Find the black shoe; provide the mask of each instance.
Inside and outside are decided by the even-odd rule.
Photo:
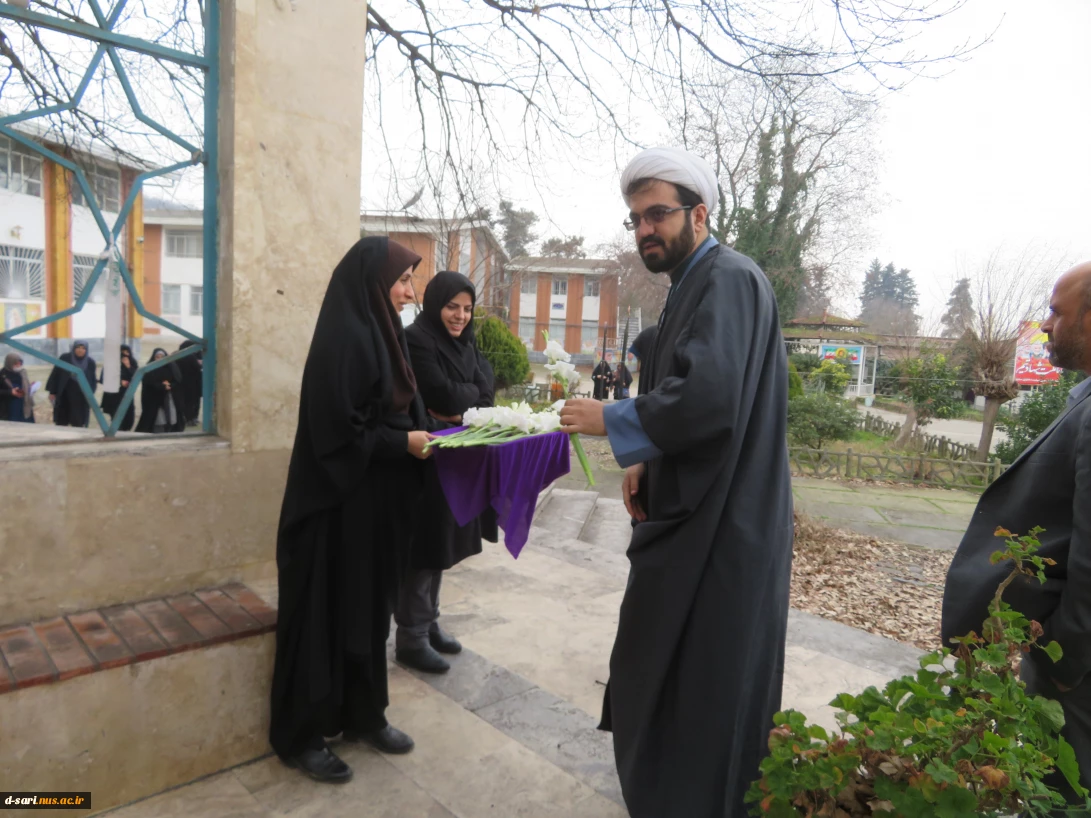
[[[342,740],[352,743],[364,742],[369,744],[382,752],[390,754],[405,754],[411,751],[415,745],[413,740],[405,733],[388,725],[384,728],[369,733],[357,735],[348,731],[343,733]]]
[[[397,662],[407,667],[427,673],[440,674],[448,672],[450,668],[449,663],[445,660],[430,646],[408,649],[396,649],[395,658]]]
[[[462,650],[462,646],[458,640],[444,631],[437,624],[429,633],[430,646],[440,653],[449,654],[459,654]]]
[[[317,781],[329,783],[345,783],[353,777],[353,771],[346,763],[331,751],[327,746],[320,750],[310,749],[305,750],[297,755],[285,760],[286,765],[300,770],[305,774]]]

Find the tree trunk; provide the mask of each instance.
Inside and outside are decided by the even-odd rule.
[[[983,414],[983,423],[981,435],[976,454],[976,462],[988,462],[995,427],[1002,402],[997,398],[987,396]]]
[[[904,424],[894,443],[895,448],[901,448],[907,445],[912,434],[915,429],[917,421],[917,412],[915,408],[910,407]]]

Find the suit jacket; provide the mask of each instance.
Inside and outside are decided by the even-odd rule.
[[[1042,527],[1040,556],[1053,558],[1057,564],[1046,569],[1048,579],[1043,585],[1035,578],[1019,578],[1005,591],[1004,600],[1029,618],[1040,622],[1045,630],[1042,644],[1054,639],[1061,644],[1065,657],[1054,665],[1042,651],[1032,651],[1029,657],[1041,673],[1070,687],[1080,686],[1091,669],[1091,393],[1085,391],[984,493],[949,569],[943,602],[942,633],[945,646],[951,638],[973,631],[980,633],[990,601],[1001,581],[1010,573],[1011,563],[989,564],[989,556],[1003,544],[993,533],[999,525],[1016,534],[1024,534],[1034,527]]]

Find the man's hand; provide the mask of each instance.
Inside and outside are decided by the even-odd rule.
[[[55,404],[56,400],[56,395],[52,394],[49,395],[49,400],[51,404]]]
[[[604,405],[599,401],[592,399],[577,399],[567,399],[560,413],[561,425],[561,431],[571,434],[575,433],[601,437],[606,435],[606,429],[604,419]]]
[[[645,464],[637,464],[626,469],[622,487],[623,498],[625,506],[631,517],[640,522],[646,521],[647,517],[645,510],[641,506],[637,498],[640,482],[645,472]]]
[[[17,387],[12,390],[13,397],[17,398],[24,398],[25,394],[22,388]]]
[[[423,460],[431,456],[432,450],[424,448],[435,436],[423,431],[412,431],[408,433],[408,453],[414,457]]]

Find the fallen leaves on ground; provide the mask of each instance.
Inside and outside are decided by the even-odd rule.
[[[943,586],[953,553],[882,541],[865,535],[830,527],[797,513],[791,593],[791,605],[799,610],[928,650],[938,647]]]

